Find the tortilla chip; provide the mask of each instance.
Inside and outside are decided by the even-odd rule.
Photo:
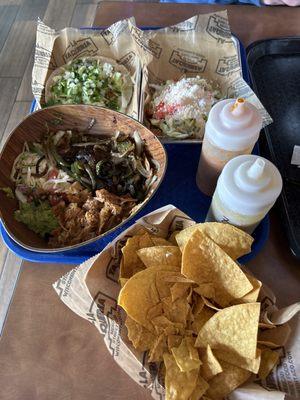
[[[214,300],[223,307],[227,306],[233,299],[241,297],[250,292],[253,288],[251,284],[241,269],[222,249],[200,231],[196,230],[185,245],[182,258],[182,268],[181,273],[188,278],[193,280],[199,285],[208,283],[213,284],[215,292]]]
[[[187,372],[181,372],[173,356],[167,353],[163,354],[164,363],[166,368],[165,383],[166,395],[165,400],[188,400],[192,394],[196,387],[198,378],[198,374],[199,370],[197,369]]]
[[[180,335],[168,335],[167,339],[167,343],[169,351],[171,352],[171,349],[179,346],[181,342],[183,337]]]
[[[127,278],[120,278],[119,280],[121,288],[123,287],[128,280]]]
[[[199,358],[198,351],[194,347],[194,339],[190,337],[184,337],[182,340],[180,345],[176,348],[172,348],[171,351],[179,368],[183,372],[188,372],[194,369],[199,369],[201,362]]]
[[[136,273],[146,268],[140,259],[137,254],[137,250],[143,247],[152,246],[152,242],[148,233],[144,233],[146,234],[134,236],[128,239],[125,245],[122,249],[122,253],[123,255],[120,267],[120,278],[130,278]]]
[[[177,246],[154,246],[152,247],[144,248],[137,250],[138,256],[146,267],[156,266],[163,265],[172,265],[180,268],[181,264],[181,252]]]
[[[245,370],[238,367],[222,361],[220,363],[223,371],[211,379],[209,383],[209,387],[206,393],[212,400],[220,400],[231,393],[233,390],[242,384],[251,376],[251,372]]]
[[[256,357],[252,359],[248,358],[242,357],[238,354],[236,352],[220,350],[214,350],[214,353],[216,357],[220,360],[225,361],[231,364],[239,367],[254,373],[256,375],[260,367],[261,359],[261,350],[257,348],[256,353]]]
[[[149,354],[149,362],[159,362],[163,360],[163,355],[166,350],[167,352],[167,339],[164,333],[163,333],[156,337],[156,338],[152,348],[150,349]]]
[[[149,310],[160,302],[160,299],[156,287],[156,273],[161,271],[161,267],[151,267],[137,273],[129,279],[119,293],[118,303],[126,312],[130,317],[150,331],[154,331],[153,326],[147,317]],[[172,267],[164,266],[166,270],[170,269]]]
[[[212,318],[215,313],[215,311],[208,307],[204,306],[201,311],[196,315],[194,315],[194,320],[191,326],[192,330],[197,336],[199,332],[206,323]]]
[[[270,330],[270,329],[259,331],[258,336],[258,343],[267,345],[269,347],[280,347],[285,345],[290,335],[291,331],[291,330],[288,324],[285,324],[278,326],[275,328]]]
[[[176,240],[179,247],[182,252],[183,248],[195,231],[200,231],[212,240],[228,254],[234,260],[250,252],[252,243],[254,239],[250,235],[235,227],[229,224],[215,222],[211,223],[206,223],[196,224],[189,227],[183,230],[176,235]]]
[[[173,302],[182,297],[187,299],[188,297],[188,292],[190,288],[190,284],[182,283],[175,283],[171,286],[170,291],[172,299]]]
[[[273,351],[269,349],[263,349],[261,355],[261,362],[260,367],[258,373],[259,378],[263,380],[267,377],[274,367],[278,364],[279,358],[279,353],[275,351]]]
[[[177,246],[176,235],[180,232],[179,230],[175,230],[175,231],[171,233],[172,234],[168,237],[168,241],[174,245],[175,246]]]
[[[207,382],[200,376],[198,376],[196,387],[193,392],[189,399],[190,400],[195,400],[204,399],[204,397],[202,398],[203,395],[207,390],[209,386]]]
[[[162,300],[163,308],[165,314],[168,318],[171,321],[175,323],[180,323],[184,325],[185,327],[187,320],[188,313],[189,311],[189,305],[186,298],[179,298],[173,302],[171,296],[167,297]]]
[[[154,344],[155,340],[155,338],[154,334],[149,331],[129,317],[127,315],[125,322],[125,326],[127,327],[128,335],[129,340],[131,341],[134,347],[138,350],[142,352],[146,351],[152,348]]]
[[[253,287],[253,289],[248,293],[242,297],[238,299],[233,300],[231,303],[232,305],[236,304],[247,303],[252,303],[257,301],[260,291],[262,284],[263,283],[251,275],[246,273],[245,274]]]
[[[215,313],[205,324],[200,330],[196,342],[196,346],[205,348],[209,344],[213,350],[214,349],[228,351],[232,351],[243,357],[250,358],[255,358],[256,354],[257,340],[258,324],[260,309],[260,303],[248,303],[229,307]]]
[[[194,288],[194,291],[201,296],[203,296],[207,298],[213,298],[215,297],[215,293],[214,284],[210,283],[203,283]]]
[[[201,355],[201,359],[202,363],[200,371],[201,375],[207,381],[211,380],[214,376],[222,372],[223,371],[221,366],[219,362],[212,351],[210,346],[208,344],[205,350],[204,349]]]

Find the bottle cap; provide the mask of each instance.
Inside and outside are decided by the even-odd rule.
[[[216,146],[229,151],[238,151],[253,147],[259,136],[260,131],[262,127],[262,118],[256,107],[242,98],[235,99],[228,99],[220,101],[213,106],[209,114],[207,123],[206,124],[205,133]]]
[[[262,157],[253,155],[242,155],[230,160],[225,166],[219,178],[217,186],[218,195],[223,202],[227,204],[230,209],[246,215],[254,215],[264,211],[267,207],[271,208],[282,190],[282,178],[277,168],[268,160]]]

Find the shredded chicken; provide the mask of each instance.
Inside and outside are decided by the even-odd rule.
[[[128,217],[136,202],[130,195],[122,196],[118,196],[111,193],[104,189],[96,190],[96,197],[91,197],[91,194],[85,190],[78,191],[78,187],[76,192],[67,194],[67,200],[60,202],[52,208],[54,213],[59,220],[61,226],[53,232],[53,237],[50,238],[50,245],[54,247],[58,247],[77,244],[90,239],[114,227]],[[65,203],[69,200],[69,204]]]

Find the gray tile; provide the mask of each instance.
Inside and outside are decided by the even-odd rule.
[[[8,120],[6,126],[4,133],[0,142],[0,149],[11,132],[29,113],[31,102],[16,102],[13,106]],[[1,250],[0,252],[0,260],[1,258]]]
[[[1,269],[0,278],[0,336],[1,336],[3,328],[7,314],[13,295],[17,282],[22,261],[15,255],[11,252],[7,251],[6,257],[4,259],[4,264]]]
[[[20,83],[20,79],[14,78],[0,78],[0,94],[1,92],[0,101],[0,139],[5,131],[6,125],[8,120],[14,103],[16,98],[17,93]]]
[[[0,54],[0,77],[23,77],[24,72],[28,63],[29,57],[32,51],[35,42],[36,26],[36,22],[32,21],[15,21],[13,24],[9,34]]]
[[[32,21],[37,20],[38,17],[43,18],[45,12],[48,4],[48,0],[23,0],[19,11],[16,18],[17,21]]]
[[[11,26],[14,21],[16,16],[19,9],[19,6],[15,5],[10,5],[4,6],[0,5],[0,50],[1,50],[9,33]]]
[[[43,19],[44,22],[51,27],[57,29],[61,29],[69,25],[70,25],[73,12],[75,6],[76,0],[66,0],[63,2],[59,0],[49,0],[49,3]],[[33,48],[28,61],[22,80],[18,94],[17,99],[19,101],[29,101],[33,99],[31,87],[31,80],[34,57],[34,48]]]

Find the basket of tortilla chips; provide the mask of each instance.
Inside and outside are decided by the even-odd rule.
[[[144,217],[121,235],[97,256],[81,265],[54,284],[55,289],[64,303],[83,318],[90,320],[104,337],[104,341],[115,360],[135,381],[139,382],[139,371],[143,368],[147,387],[154,398],[173,400],[223,399],[243,384],[244,396],[238,398],[247,399],[247,390],[254,390],[256,398],[264,399],[265,387],[274,389],[274,379],[268,380],[269,376],[280,371],[286,352],[285,346],[289,345],[291,329],[286,322],[299,310],[299,304],[280,315],[273,303],[271,310],[273,315],[277,315],[275,323],[270,316],[270,303],[265,301],[266,297],[262,283],[238,264],[237,259],[251,250],[252,237],[229,224],[215,223],[196,224],[174,206],[166,206]],[[288,351],[295,356],[291,347]],[[268,294],[268,300],[273,296]],[[278,390],[273,395],[278,396]]]

